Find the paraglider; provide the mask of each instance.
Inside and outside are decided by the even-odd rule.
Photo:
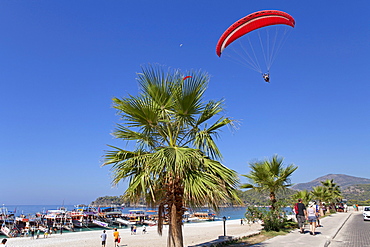
[[[192,78],[192,76],[187,76],[182,79],[185,80],[189,78]]]
[[[264,73],[263,76],[262,76],[266,83],[267,81],[269,84],[270,76],[269,78],[269,73]]]
[[[235,55],[226,54],[230,58],[259,72],[265,81],[269,83],[270,77],[270,68],[274,60],[277,53],[286,39],[288,31],[295,26],[295,21],[292,16],[282,11],[274,10],[263,10],[248,15],[233,23],[221,36],[216,46],[216,54],[220,57],[226,52],[234,52]],[[266,65],[265,72],[263,72],[260,65],[262,59],[264,60]],[[256,49],[261,45],[261,53]],[[236,43],[240,41],[239,48],[237,47]]]

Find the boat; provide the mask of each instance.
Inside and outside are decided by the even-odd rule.
[[[131,222],[127,220],[121,218],[117,218],[116,221],[116,223],[128,226],[136,224],[133,222]]]
[[[54,210],[48,210],[44,218],[46,221],[46,225],[49,227],[51,227],[59,229],[65,225],[69,225],[72,223],[72,219],[69,213],[66,208],[62,207],[61,208]]]
[[[153,226],[157,224],[158,218],[158,211],[154,210],[147,210],[145,213],[146,216],[144,220],[143,221],[144,224],[149,226]]]
[[[145,210],[129,210],[129,213],[127,214],[122,214],[122,219],[130,222],[130,224],[139,224],[143,225],[144,224],[143,221],[146,220],[147,220],[147,216],[145,212]]]
[[[111,229],[109,227],[109,223],[108,223],[94,219],[93,221],[92,219],[92,223],[96,225],[97,226],[107,228]]]
[[[14,223],[15,218],[15,214],[16,210],[12,211],[10,211],[3,205],[0,209],[0,224],[10,224]]]
[[[216,218],[216,214],[210,211],[202,211],[192,212],[186,211],[183,216],[183,221],[186,222],[193,222],[210,221],[214,221]]]
[[[116,219],[120,219],[122,215],[122,212],[121,207],[111,206],[109,207],[99,207],[98,210],[98,220],[102,222],[106,223],[110,226],[115,225],[120,225],[120,223],[116,221],[118,220]]]
[[[97,225],[92,221],[97,218],[98,214],[96,208],[87,206],[76,206],[75,209],[69,212],[69,215],[74,226],[80,228],[87,228],[92,227]]]
[[[74,231],[74,226],[72,222],[71,223],[67,223],[64,225],[62,225],[62,228],[67,230],[70,231]]]
[[[11,234],[11,230],[4,224],[3,224],[0,229],[2,233],[6,236],[10,238],[14,236]]]
[[[0,209],[0,226],[1,224],[0,232],[6,236],[10,238],[10,237],[14,237],[18,235],[18,232],[14,230],[15,226],[16,219],[15,214],[15,209],[14,212],[10,211],[3,205]]]

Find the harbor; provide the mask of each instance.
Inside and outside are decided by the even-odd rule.
[[[8,239],[8,246],[11,247],[15,246],[20,247],[53,247],[76,246],[84,247],[101,246],[100,236],[103,230],[102,228],[98,231],[93,231],[73,232],[61,235],[59,234],[54,234],[50,235],[46,238],[33,239],[27,238],[14,238]],[[161,247],[166,246],[168,234],[168,226],[165,224],[162,236],[158,235],[157,230],[157,226],[152,226],[146,227],[147,232],[144,234],[142,233],[143,227],[138,227],[136,234],[131,234],[130,229],[118,229],[121,239],[120,246],[141,247]],[[184,246],[195,246],[199,244],[212,241],[223,235],[223,221],[206,221],[206,222],[195,224],[184,224],[183,228],[184,240]],[[239,220],[228,220],[226,223],[226,234],[229,236],[243,236],[257,233],[261,227],[258,223],[241,225]],[[113,230],[106,230],[108,237],[106,247],[114,247]]]
[[[150,227],[156,226],[158,217],[156,209],[141,207],[124,207],[115,205],[107,206],[68,205],[59,207],[56,205],[26,205],[18,206],[12,205],[8,206],[2,205],[0,213],[1,234],[9,238],[24,237],[40,238],[47,234],[47,235],[77,232],[96,231],[104,229],[109,230],[116,228],[124,230],[130,228],[134,225],[138,228],[145,226]],[[230,220],[244,218],[246,207],[229,207],[221,208],[217,214],[209,209],[189,210],[184,213],[183,220],[184,224],[189,224],[213,221],[222,221],[223,216]]]

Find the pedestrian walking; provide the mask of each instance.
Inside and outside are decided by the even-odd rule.
[[[307,215],[306,207],[305,206],[302,202],[302,199],[300,198],[297,203],[296,203],[294,208],[295,210],[297,220],[301,235],[302,234],[304,234],[304,226]]]
[[[242,226],[243,224],[244,226],[244,220],[242,218],[240,222]]]
[[[146,226],[144,226],[142,232],[142,234],[146,234],[147,230],[146,231]]]
[[[101,237],[102,245],[102,247],[105,247],[106,246],[106,242],[107,238],[106,230],[103,230],[103,232],[100,237]]]
[[[325,203],[322,203],[322,206],[323,216],[325,216],[327,210],[326,207]]]
[[[320,206],[315,203],[315,206],[314,206],[316,210],[317,214],[316,227],[322,227],[320,224],[320,215],[321,217],[320,210]]]
[[[307,219],[310,224],[310,235],[316,235],[315,232],[316,226],[316,222],[318,214],[316,210],[315,204],[314,202],[310,202],[308,207],[307,210]]]

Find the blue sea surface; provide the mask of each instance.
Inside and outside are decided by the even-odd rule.
[[[22,214],[26,216],[31,215],[33,216],[34,215],[37,213],[46,213],[48,209],[49,210],[53,210],[58,209],[63,206],[59,205],[4,205],[3,207],[7,208],[7,210],[12,212],[17,216],[21,215]],[[68,208],[66,209],[68,210],[72,210],[74,209],[74,205],[66,205],[62,207]]]
[[[61,205],[4,205],[8,210],[14,212],[15,210],[15,215],[18,216],[22,214],[27,216],[30,215],[34,215],[37,213],[45,213],[49,210],[53,210],[57,209],[61,207]],[[216,217],[224,217],[224,216],[228,219],[239,219],[243,218],[246,211],[247,207],[222,207]],[[122,209],[123,213],[127,213],[131,210],[137,209],[144,210],[151,210],[151,208],[135,207],[123,207]],[[63,205],[68,210],[72,210],[76,207],[73,205]],[[292,208],[288,207],[284,209],[288,214],[292,213]]]

